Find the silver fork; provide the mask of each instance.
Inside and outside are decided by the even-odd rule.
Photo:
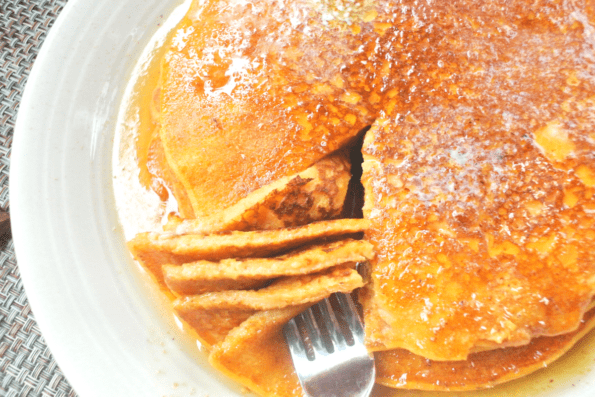
[[[296,372],[307,397],[368,397],[374,384],[375,374],[374,359],[368,352],[364,344],[364,330],[356,308],[350,296],[342,293],[334,293],[334,297],[338,302],[339,310],[334,310],[329,299],[325,299],[294,318],[285,325],[283,331],[290,350]]]

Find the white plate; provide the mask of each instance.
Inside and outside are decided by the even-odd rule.
[[[114,203],[111,162],[113,139],[119,105],[132,69],[150,38],[181,1],[143,0],[76,0],[68,2],[45,41],[30,76],[20,108],[12,150],[10,192],[13,232],[20,271],[34,315],[58,364],[81,397],[99,396],[240,396],[240,389],[211,368],[180,331],[159,296],[150,298],[153,291],[146,287],[125,246]]]
[[[20,108],[12,152],[10,195],[13,232],[20,271],[36,319],[50,348],[63,372],[81,397],[100,396],[156,397],[167,396],[241,396],[241,389],[210,368],[204,356],[178,328],[164,301],[146,285],[126,250],[114,203],[111,162],[113,141],[119,106],[135,62],[159,26],[178,4],[160,0],[70,0],[48,36],[31,73]],[[595,394],[591,346],[592,336],[562,362],[528,379],[481,395],[511,395],[513,390],[525,390],[519,395],[560,396],[591,396]],[[394,395],[421,395],[415,392],[399,392]]]

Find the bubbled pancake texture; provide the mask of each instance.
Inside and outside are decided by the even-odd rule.
[[[595,210],[595,142],[593,109],[595,102],[593,3],[588,1],[537,3],[530,1],[458,1],[428,3],[380,0],[335,7],[338,2],[290,2],[285,8],[274,2],[243,3],[228,8],[215,1],[203,3],[179,28],[164,62],[163,125],[161,135],[177,175],[193,192],[195,210],[220,207],[277,178],[308,166],[362,127],[374,123],[364,142],[365,216],[374,222],[366,237],[377,247],[378,259],[372,262],[372,283],[364,300],[368,343],[375,349],[403,348],[435,360],[464,359],[470,352],[528,343],[532,337],[574,331],[595,290],[595,254],[588,249],[595,238],[593,214]]]

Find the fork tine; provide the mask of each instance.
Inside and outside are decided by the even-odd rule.
[[[312,397],[324,396],[329,397],[369,397],[374,384],[375,376],[374,359],[360,340],[362,340],[363,328],[358,317],[353,321],[350,317],[357,316],[356,306],[345,297],[338,293],[337,297],[340,308],[328,299],[323,300],[290,321],[284,326],[283,331],[290,350],[296,372],[305,396]],[[353,338],[347,336],[349,327]]]
[[[327,349],[325,348],[322,333],[316,319],[311,307],[305,311],[300,314],[301,318],[303,319],[307,329],[309,336],[310,341],[315,354],[318,355],[327,353]]]
[[[308,356],[307,351],[302,340],[295,318],[292,319],[284,326],[283,331],[286,340],[290,350],[291,355],[293,356],[294,360],[299,359],[304,359],[308,360]]]
[[[328,299],[325,299],[319,303],[319,307],[322,315],[322,319],[332,340],[333,346],[336,350],[340,350],[344,349],[347,345],[346,340],[341,331],[341,329],[332,307]]]
[[[364,343],[364,339],[365,335],[362,323],[357,309],[350,295],[339,293],[335,295],[340,305],[341,309],[345,314],[344,318],[345,318],[350,331],[354,339],[355,343]]]

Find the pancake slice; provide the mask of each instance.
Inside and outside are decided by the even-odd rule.
[[[344,265],[315,274],[283,278],[276,281],[267,287],[254,291],[227,291],[215,292],[181,298],[174,301],[174,309],[177,315],[193,329],[202,343],[208,347],[220,342],[228,333],[252,315],[263,310],[272,310],[314,303],[329,296],[334,292],[350,292],[363,285],[362,279],[354,269]]]
[[[363,301],[368,346],[375,350],[402,348],[435,361],[464,360],[472,351],[528,344],[535,337],[574,332],[595,292],[595,228],[595,176],[594,104],[595,80],[588,78],[595,65],[595,48],[590,45],[595,9],[585,1],[574,2],[572,8],[558,7],[550,16],[542,12],[541,4],[523,0],[512,3],[493,2],[477,8],[470,0],[425,5],[404,1],[416,11],[414,17],[406,12],[395,12],[396,21],[379,40],[377,66],[381,66],[381,56],[395,45],[394,29],[398,29],[402,44],[407,43],[406,48],[395,50],[387,92],[394,90],[395,105],[368,130],[363,149],[363,183],[366,190],[365,217],[373,222],[364,237],[375,246],[377,257],[371,261],[371,277]]]
[[[484,352],[471,354],[466,361],[447,361],[439,362],[426,359],[402,349],[379,352],[375,353],[377,377],[377,383],[396,388],[444,391],[471,390],[491,387],[529,374],[546,366],[559,358],[595,327],[595,311],[591,310],[585,314],[584,319],[577,330],[567,334],[551,337],[539,337],[532,339],[530,343],[524,346],[493,350]]]
[[[356,270],[346,265],[342,265],[318,273],[284,278],[276,281],[269,286],[259,290],[239,291],[228,291],[212,292],[200,295],[188,296],[177,299],[174,303],[174,309],[182,315],[198,310],[224,309],[245,310],[268,310],[315,302],[321,300],[335,292],[342,292],[347,293],[364,285],[361,277]]]
[[[200,260],[218,260],[230,258],[261,257],[269,256],[286,251],[316,240],[321,241],[364,231],[369,225],[369,221],[360,219],[339,219],[341,220],[323,221],[314,223],[299,227],[265,231],[251,231],[245,232],[237,231],[220,234],[205,235],[197,234],[149,233],[140,233],[128,242],[128,246],[135,259],[141,263],[149,272],[153,274],[161,286],[165,285],[163,281],[162,265],[167,264],[179,265]]]
[[[188,265],[179,266],[169,265],[164,265],[163,269],[165,277],[165,283],[170,290],[175,294],[179,296],[203,294],[209,292],[216,292],[230,290],[241,290],[258,289],[266,285],[269,280],[256,278],[241,278],[209,279],[202,278],[202,275],[192,274],[194,269],[182,269]],[[215,266],[216,268],[217,262],[206,262]],[[201,262],[193,262],[194,265]],[[202,269],[197,271],[202,273]]]
[[[229,333],[223,342],[214,346],[209,357],[209,362],[215,367],[231,378],[264,397],[303,397],[303,392],[293,366],[289,350],[282,334],[282,328],[285,323],[308,307],[308,305],[292,306],[282,309],[264,311],[255,314]]]
[[[247,309],[239,309],[209,308],[211,309],[197,310],[179,311],[175,314],[181,319],[193,330],[195,335],[203,346],[209,349],[214,345],[223,341],[230,331],[237,327],[251,316],[257,312],[257,310]]]
[[[340,152],[322,159],[307,169],[294,175],[281,178],[253,192],[230,207],[206,217],[195,219],[174,222],[165,226],[165,230],[175,231],[177,233],[211,233],[232,230],[240,231],[278,229],[303,225],[317,221],[335,218],[341,214],[350,178],[350,164],[345,154]]]
[[[311,246],[280,256],[271,258],[237,259],[225,259],[219,262],[201,261],[184,264],[180,266],[170,265],[164,265],[163,270],[167,286],[176,293],[182,295],[201,294],[207,292],[231,289],[236,290],[254,288],[273,278],[313,273],[348,262],[363,262],[374,257],[371,244],[361,240],[346,239],[331,243]]]
[[[369,57],[362,50],[362,38],[352,33],[349,22],[340,27],[328,23],[328,12],[315,2],[283,2],[236,3],[230,6],[225,2],[212,0],[195,2],[192,10],[176,29],[169,49],[162,62],[161,95],[161,135],[168,163],[185,189],[198,219],[228,208],[258,189],[280,179],[303,171],[324,157],[347,145],[373,118],[361,95],[369,88],[360,76],[361,66]],[[369,8],[350,13],[355,22],[361,22]]]

